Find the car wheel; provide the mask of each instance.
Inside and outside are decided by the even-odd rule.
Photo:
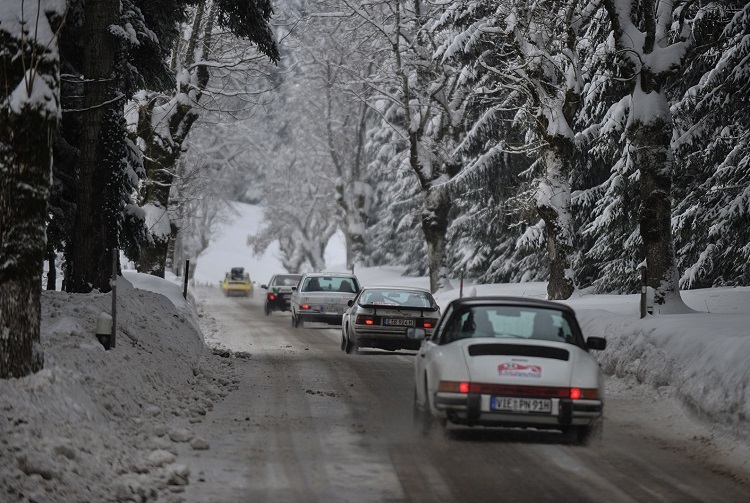
[[[587,445],[595,438],[601,437],[601,423],[600,421],[597,425],[575,426],[570,426],[565,430],[563,432],[566,442],[572,445],[578,445],[583,446]]]
[[[298,328],[302,326],[303,326],[303,322],[300,318],[299,316],[295,316],[294,312],[292,315],[292,324],[293,328]]]
[[[264,312],[266,316],[268,316],[270,315],[270,311],[267,301],[264,305]]]
[[[418,403],[416,387],[414,392],[413,413],[413,421],[420,434],[424,436],[428,436],[433,427],[435,421],[432,415],[431,411],[427,402],[421,405]],[[426,381],[425,384],[425,401],[429,400],[427,390]]]
[[[347,335],[345,345],[345,352],[348,354],[354,354],[358,353],[359,347],[356,343],[352,341],[348,334]]]

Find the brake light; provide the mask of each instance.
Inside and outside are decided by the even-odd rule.
[[[358,315],[356,318],[355,323],[359,325],[367,325],[369,326],[378,325],[380,322],[378,317],[369,316],[365,315]]]
[[[427,321],[423,322],[423,328],[427,328],[428,329],[433,327],[432,323]]]
[[[440,381],[438,385],[438,391],[445,392],[461,393],[465,394],[469,392],[470,388],[470,382],[444,381]]]
[[[570,391],[570,398],[574,400],[577,400],[581,398],[581,389],[579,388],[571,388]]]
[[[300,304],[300,309],[304,309],[306,310],[310,309],[310,305],[306,304],[302,304],[301,306]]]
[[[269,294],[268,297],[269,300],[275,300],[275,295],[273,294]]]

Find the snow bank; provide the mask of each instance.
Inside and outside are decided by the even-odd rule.
[[[205,345],[187,303],[178,308],[172,300],[162,294],[135,288],[125,279],[119,278],[117,294],[118,336],[115,349],[106,352],[94,336],[98,313],[111,311],[111,295],[96,293],[85,295],[60,292],[43,292],[42,344],[45,349],[45,369],[36,374],[22,379],[0,380],[0,501],[143,501],[172,496],[182,491],[190,478],[176,458],[176,442],[192,441],[188,426],[203,417],[217,399],[226,395],[231,387],[232,362],[212,355]],[[178,286],[148,276],[148,282],[160,281],[163,289],[180,291]],[[134,280],[144,276],[130,273],[128,277]]]

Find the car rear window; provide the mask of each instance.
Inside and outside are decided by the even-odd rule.
[[[438,308],[433,298],[430,294],[420,291],[413,291],[394,289],[368,289],[363,293],[359,303],[362,305],[374,305],[434,309]]]
[[[544,340],[570,343],[581,346],[583,342],[579,332],[568,319],[564,312],[551,309],[517,306],[470,306],[463,309],[455,314],[445,328],[442,337],[445,342],[450,342],[458,339],[482,337],[507,338],[518,338],[534,340]]]
[[[296,286],[298,283],[301,277],[300,275],[276,275],[273,281],[272,286]]]
[[[358,286],[356,280],[350,277],[326,276],[315,276],[306,278],[305,279],[300,291],[307,292],[323,291],[325,292],[356,293],[358,290]]]

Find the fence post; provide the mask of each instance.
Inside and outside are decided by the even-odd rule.
[[[186,259],[185,264],[184,286],[183,289],[183,298],[185,298],[185,300],[187,296],[188,282],[190,265],[190,261]]]
[[[459,298],[461,298],[463,297],[463,293],[464,273],[465,269],[463,266],[460,271],[460,283],[459,294]]]
[[[647,312],[647,268],[645,265],[640,267],[641,275],[641,285],[640,308],[640,317],[643,318],[646,316]]]

